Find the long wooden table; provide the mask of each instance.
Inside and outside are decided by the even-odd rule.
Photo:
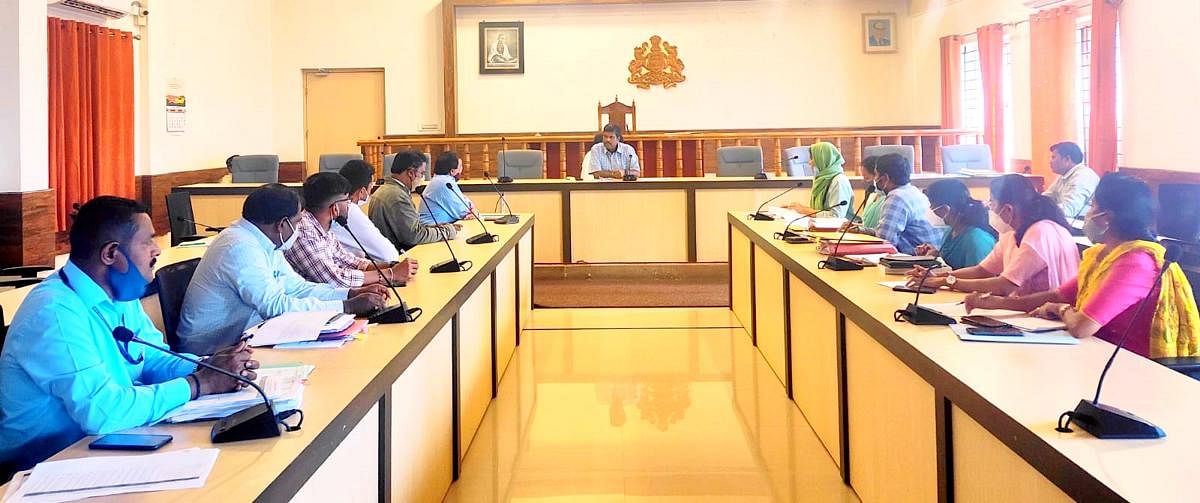
[[[728,259],[724,215],[731,210],[754,207],[790,188],[800,186],[770,204],[780,205],[792,202],[808,204],[812,183],[812,177],[785,177],[760,180],[744,177],[677,177],[673,178],[642,178],[635,182],[607,181],[575,181],[559,179],[529,179],[498,185],[514,211],[536,213],[539,222],[535,245],[534,261],[540,264],[576,263],[645,263],[724,262]],[[193,184],[174,188],[191,193],[195,219],[206,224],[224,225],[240,216],[241,202],[258,184]],[[483,211],[498,211],[500,207],[494,186],[485,180],[473,179],[460,181],[461,190]],[[962,180],[977,199],[986,201],[989,196],[988,186],[993,177],[918,174],[913,177],[915,186],[924,187],[937,180],[952,177]],[[865,184],[860,177],[850,177],[856,190],[855,206],[861,205]],[[1035,185],[1043,183],[1040,177],[1034,177]]]
[[[894,321],[892,312],[912,301],[912,295],[893,292],[876,282],[896,279],[873,267],[858,271],[818,270],[815,245],[789,245],[771,237],[784,223],[748,221],[744,212],[729,212],[731,307],[778,378],[779,390],[793,399],[863,502],[896,501],[1195,501],[1193,457],[1200,440],[1200,383],[1128,351],[1119,355],[1108,377],[1101,401],[1148,418],[1168,433],[1160,440],[1098,440],[1076,427],[1074,433],[1059,433],[1054,430],[1058,416],[1095,392],[1096,380],[1114,345],[1093,337],[1073,346],[961,342],[947,327],[914,325]],[[944,291],[920,297],[923,304],[962,301],[963,294]]]
[[[440,501],[449,487],[519,343],[519,334],[532,312],[533,215],[524,214],[519,224],[489,227],[501,239],[496,243],[468,246],[462,239],[451,242],[458,259],[475,262],[470,272],[429,274],[428,267],[448,258],[442,242],[419,246],[408,253],[423,265],[417,279],[399,291],[410,307],[422,307],[425,313],[414,323],[370,326],[368,336],[335,350],[256,350],[256,357],[265,364],[299,361],[317,366],[304,393],[304,429],[278,438],[217,445],[222,451],[204,487],[192,490],[124,495],[121,500],[247,501]],[[165,450],[213,446],[208,437],[212,422],[145,427],[130,431],[173,434],[174,438]],[[117,454],[87,450],[88,436],[51,459]],[[172,248],[160,258],[160,265],[201,255],[204,248]],[[28,289],[0,293],[7,303],[18,303]],[[480,231],[476,223],[466,223],[466,236]]]

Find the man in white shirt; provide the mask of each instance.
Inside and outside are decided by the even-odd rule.
[[[359,315],[366,314],[385,306],[388,295],[386,287],[378,283],[351,289],[304,281],[289,265],[282,252],[290,248],[298,236],[295,228],[300,219],[300,197],[294,190],[280,186],[264,186],[251,193],[243,204],[242,218],[220,233],[209,247],[198,265],[185,295],[178,330],[181,351],[201,355],[212,354],[215,350],[237,343],[244,330],[260,322],[289,312],[304,311],[336,311]]]
[[[608,124],[602,130],[602,143],[593,145],[589,152],[590,156],[589,163],[585,171],[596,178],[612,178],[621,179],[625,174],[640,175],[640,167],[636,151],[628,144],[622,142],[622,132],[619,126],[612,124]]]
[[[349,181],[351,186],[349,195],[351,202],[347,216],[349,228],[362,244],[372,259],[378,262],[393,263],[400,262],[400,255],[396,248],[371,221],[362,208],[367,206],[371,187],[375,173],[371,165],[362,160],[355,159],[348,162],[338,172]],[[333,228],[333,234],[344,249],[357,256],[364,257],[362,251],[346,229],[336,224]]]
[[[592,160],[592,150],[597,144],[601,144],[603,141],[603,136],[600,134],[596,134],[591,145],[585,154],[582,160],[581,173],[580,180],[585,181],[591,181],[596,179],[591,172]]]
[[[1050,169],[1059,176],[1044,194],[1052,199],[1062,210],[1068,221],[1073,223],[1086,212],[1099,180],[1099,176],[1083,163],[1084,155],[1079,146],[1072,142],[1062,142],[1051,146]]]

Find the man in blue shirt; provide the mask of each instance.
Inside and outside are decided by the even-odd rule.
[[[387,288],[379,283],[351,289],[306,281],[292,269],[283,254],[299,238],[295,229],[300,219],[300,197],[295,191],[283,186],[263,186],[251,193],[243,203],[242,218],[224,231],[211,243],[196,269],[185,295],[178,331],[181,349],[198,354],[207,354],[239,340],[244,330],[260,322],[289,312],[304,311],[335,311],[353,314],[366,314],[384,306],[388,297]]]
[[[912,168],[907,158],[899,154],[889,154],[879,157],[876,166],[876,186],[886,194],[882,208],[878,226],[873,229],[861,229],[861,232],[871,234],[893,244],[900,253],[915,254],[917,246],[927,243],[935,242],[939,237],[938,233],[925,217],[929,209],[928,199],[920,190],[910,184]]]
[[[161,419],[168,412],[199,396],[232,391],[240,387],[237,381],[143,345],[118,343],[112,336],[114,329],[123,325],[138,338],[166,348],[163,337],[142,310],[140,300],[149,282],[160,249],[153,240],[154,230],[147,208],[132,200],[103,195],[81,206],[70,231],[71,256],[65,266],[32,290],[16,312],[0,357],[0,470],[0,483],[6,478],[5,470],[25,470],[88,435],[98,435],[151,424]],[[216,354],[208,362],[253,380],[258,364],[244,343]]]
[[[603,139],[602,143],[594,144],[589,152],[590,165],[583,167],[594,178],[611,178],[622,179],[626,174],[640,175],[640,167],[637,154],[633,147],[628,144],[622,142],[623,138],[621,128],[614,124],[608,124],[603,128],[602,135]]]
[[[427,225],[443,224],[465,219],[474,211],[473,203],[462,194],[457,182],[463,170],[462,164],[458,155],[452,151],[447,151],[440,154],[434,164],[434,175],[427,187],[421,195],[421,207],[418,212],[420,223]]]

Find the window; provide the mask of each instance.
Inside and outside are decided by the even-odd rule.
[[[1077,56],[1078,54],[1076,83],[1077,93],[1077,133],[1081,147],[1085,153],[1089,152],[1090,115],[1091,95],[1090,67],[1091,49],[1091,27],[1089,18],[1082,18],[1076,32]],[[1117,156],[1118,166],[1124,162],[1123,148],[1123,87],[1120,32],[1118,27],[1115,45],[1115,64],[1117,76],[1117,88],[1116,92],[1117,106]]]
[[[1003,38],[1002,76],[1003,86],[1002,96],[1003,104],[1004,135],[1006,139],[1004,147],[1004,152],[1000,153],[1001,171],[1009,172],[1014,157],[1015,141],[1015,129],[1013,111],[1013,89],[1012,60],[1010,36],[1006,31]]]
[[[963,41],[961,48],[961,66],[962,76],[961,81],[962,127],[966,129],[982,130],[984,126],[984,102],[978,44],[975,40]],[[974,137],[963,139],[973,143]]]

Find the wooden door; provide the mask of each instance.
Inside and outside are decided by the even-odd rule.
[[[320,155],[327,153],[350,153],[361,152],[356,142],[366,139],[374,139],[384,134],[384,74],[382,69],[356,69],[350,70],[325,69],[321,70],[304,70],[305,175],[319,171],[318,160]]]

